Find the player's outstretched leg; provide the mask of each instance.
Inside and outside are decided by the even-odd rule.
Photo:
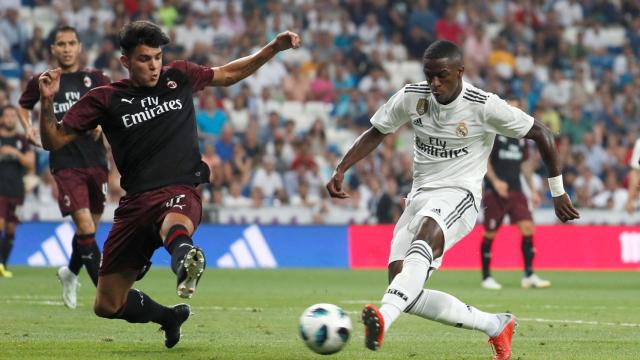
[[[136,289],[130,289],[127,294],[126,301],[120,308],[114,312],[110,309],[109,301],[101,298],[100,292],[105,290],[99,288],[94,309],[97,316],[113,319],[122,319],[132,323],[144,323],[153,322],[161,325],[161,330],[165,331],[165,347],[172,348],[179,342],[181,335],[181,326],[189,317],[191,313],[189,305],[185,304],[179,304],[172,307],[166,307],[156,302],[147,295],[141,291]]]
[[[506,360],[510,359],[512,354],[511,347],[512,338],[518,325],[517,318],[511,314],[506,313],[497,315],[501,318],[501,323],[498,335],[491,337],[488,341],[491,345],[494,352],[493,360]]]
[[[179,224],[171,227],[167,234],[165,241],[165,247],[170,253],[172,258],[171,265],[172,269],[177,276],[177,295],[183,298],[191,298],[195,292],[198,283],[206,267],[206,260],[203,252],[201,248],[194,246],[187,230],[184,226]]]
[[[480,330],[490,337],[491,344],[497,344],[500,349],[500,354],[510,354],[511,337],[515,323],[515,316],[508,314],[495,314],[484,312],[472,306],[468,305],[451,295],[440,291],[429,289],[424,289],[418,296],[412,305],[407,308],[406,312],[431,320],[437,321],[444,324],[460,328]],[[508,359],[508,357],[498,357],[495,359]],[[509,325],[510,321],[514,324]]]
[[[384,318],[376,306],[370,304],[366,304],[362,312],[362,320],[365,327],[365,346],[371,350],[378,350],[382,343],[385,329]]]

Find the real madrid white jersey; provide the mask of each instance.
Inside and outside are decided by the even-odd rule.
[[[413,190],[424,188],[458,187],[471,191],[478,202],[481,198],[482,181],[487,169],[487,161],[493,146],[495,135],[500,134],[514,138],[523,138],[533,126],[533,118],[519,109],[510,105],[495,94],[485,92],[463,81],[463,88],[457,99],[446,105],[439,104],[432,95],[428,83],[424,82],[407,85],[391,97],[374,115],[370,121],[375,128],[385,134],[394,132],[405,123],[410,122],[415,132],[414,141],[414,155]]]

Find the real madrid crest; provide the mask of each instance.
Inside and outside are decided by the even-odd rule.
[[[461,121],[463,122],[459,122],[456,128],[456,135],[459,137],[464,137],[468,134],[468,130],[466,126],[465,122]]]
[[[92,83],[91,78],[88,76],[84,76],[83,80],[84,86],[88,88],[91,87]]]
[[[428,106],[428,102],[426,98],[420,98],[417,103],[416,108],[416,110],[419,115],[423,115],[427,112]]]

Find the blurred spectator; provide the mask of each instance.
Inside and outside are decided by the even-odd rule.
[[[236,138],[235,138],[233,133],[233,129],[229,123],[223,125],[222,131],[219,137],[215,142],[214,146],[217,154],[219,155],[223,162],[227,162],[231,160],[233,156],[233,152],[234,146],[237,142]]]
[[[265,199],[271,203],[273,200],[285,198],[284,191],[284,185],[282,177],[275,169],[275,158],[268,155],[263,157],[261,165],[256,168],[252,183],[252,189],[260,188]]]
[[[216,103],[216,99],[212,95],[205,92],[203,98],[203,107],[196,109],[196,120],[198,127],[198,135],[200,139],[204,141],[212,142],[221,134],[223,127],[230,121],[226,112]]]
[[[592,203],[595,208],[617,211],[624,211],[627,200],[627,190],[621,187],[621,185],[614,171],[607,171],[606,174],[604,184],[604,188],[593,197]]]
[[[6,42],[15,60],[22,61],[27,44],[31,36],[31,34],[25,22],[20,20],[18,10],[15,8],[7,8],[0,22],[0,35]]]

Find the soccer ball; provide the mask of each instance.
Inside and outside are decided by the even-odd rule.
[[[300,317],[300,335],[307,346],[316,353],[325,355],[336,353],[342,349],[349,339],[352,328],[351,319],[345,311],[336,305],[330,304],[322,303],[313,305],[306,309]]]

